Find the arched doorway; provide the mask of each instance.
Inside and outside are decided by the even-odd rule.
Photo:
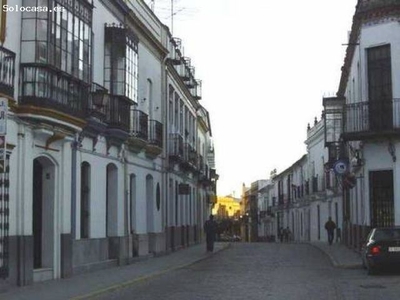
[[[48,274],[45,276],[49,279],[55,277],[53,275],[55,251],[54,247],[55,243],[55,211],[55,164],[48,158],[43,156],[34,159],[33,163],[32,208],[33,215],[32,222],[33,238],[34,242],[33,257],[33,261],[34,269],[47,269]]]

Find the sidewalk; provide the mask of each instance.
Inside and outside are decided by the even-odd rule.
[[[319,249],[323,252],[328,255],[334,267],[343,268],[349,269],[362,268],[362,262],[360,254],[354,250],[349,248],[342,244],[338,243],[333,243],[330,247],[327,242],[310,242],[310,246],[311,245]]]
[[[15,300],[36,300],[87,299],[106,292],[129,286],[139,281],[145,280],[158,275],[193,264],[229,247],[230,243],[215,243],[214,252],[210,254],[205,251],[205,244],[201,244],[182,249],[175,252],[157,257],[151,258],[128,265],[116,268],[111,268],[99,271],[78,275],[65,279],[47,281],[23,287],[12,287],[6,291],[0,294],[0,299]]]

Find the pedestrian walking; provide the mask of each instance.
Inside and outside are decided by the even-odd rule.
[[[327,231],[328,237],[328,241],[329,245],[333,245],[332,244],[334,237],[334,231],[336,227],[336,225],[334,221],[333,222],[330,216],[325,224],[325,228]]]
[[[284,240],[285,242],[289,242],[291,238],[291,232],[289,228],[290,227],[286,227],[284,230]]]
[[[204,231],[206,235],[206,244],[207,252],[213,252],[214,244],[216,236],[217,228],[217,224],[214,220],[214,219],[213,215],[210,215],[209,218],[210,219],[206,221],[204,225]]]
[[[283,242],[283,234],[284,236],[283,232],[283,230],[284,232],[283,227],[280,227],[278,231],[278,237],[281,243]]]

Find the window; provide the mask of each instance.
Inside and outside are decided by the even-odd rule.
[[[368,60],[368,82],[369,100],[372,101],[388,100],[392,98],[392,89],[391,66],[391,54],[390,45],[384,45],[377,47],[370,48],[367,50]]]
[[[87,1],[81,0],[72,0],[68,1],[62,0],[24,0],[22,5],[29,6],[47,6],[50,10],[54,7],[62,7],[62,9],[52,12],[24,12],[22,16],[21,63],[38,63],[49,64],[64,72],[87,83],[91,83],[91,53],[92,33],[91,29],[92,17],[92,10],[91,6]]]
[[[178,132],[179,109],[179,96],[176,92],[175,94],[175,98],[174,113],[175,117],[174,115],[174,123],[176,132]]]
[[[124,27],[113,24],[110,25],[106,24],[105,31],[105,60],[104,69],[105,87],[109,90],[111,94],[116,95],[124,96],[137,103],[138,77],[138,39],[130,30]]]
[[[173,125],[174,112],[173,107],[173,100],[174,90],[170,84],[169,89],[169,98],[168,96],[169,102],[168,112],[169,116],[169,124],[172,125]]]
[[[368,62],[368,83],[369,105],[369,109],[368,113],[369,117],[369,129],[378,132],[381,130],[392,130],[393,122],[392,83],[391,72],[391,54],[390,45],[382,45],[384,46],[374,47],[367,50]]]
[[[180,133],[182,134],[184,133],[183,128],[184,130],[184,118],[183,120],[184,112],[184,104],[182,100],[180,101],[179,114],[180,112],[179,121],[180,121],[179,126]]]

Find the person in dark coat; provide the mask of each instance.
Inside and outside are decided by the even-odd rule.
[[[204,225],[204,231],[206,235],[206,239],[207,249],[208,252],[212,252],[214,247],[215,237],[216,239],[217,228],[217,224],[214,220],[214,219],[213,215],[210,215],[209,218],[210,219],[206,221]]]
[[[332,244],[334,237],[334,231],[336,227],[336,225],[334,221],[333,222],[330,216],[328,220],[325,224],[325,228],[327,231],[328,237],[328,241],[329,245],[333,245]]]

